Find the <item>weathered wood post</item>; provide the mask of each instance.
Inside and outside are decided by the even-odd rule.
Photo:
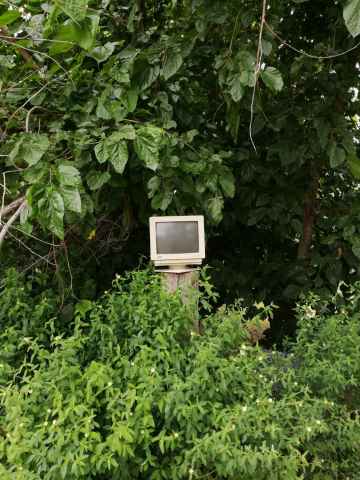
[[[193,328],[196,333],[200,333],[200,326],[198,306],[199,292],[199,270],[193,269],[173,271],[171,269],[161,272],[163,285],[167,292],[174,293],[179,289],[180,290],[183,303],[189,307],[193,318]]]

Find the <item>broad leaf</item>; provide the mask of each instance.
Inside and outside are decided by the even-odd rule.
[[[99,189],[110,180],[111,176],[109,172],[102,172],[93,170],[91,171],[90,171],[86,177],[87,183],[90,189],[94,191]]]
[[[61,9],[75,22],[79,22],[85,19],[87,11],[88,0],[58,0],[57,2]]]
[[[136,132],[133,126],[131,125],[124,125],[118,130],[117,134],[120,139],[135,140],[136,136]]]
[[[163,130],[161,128],[150,125],[145,126],[141,127],[137,130],[137,136],[134,144],[135,150],[138,156],[145,164],[148,168],[155,171],[159,165],[159,150],[162,139],[163,134]]]
[[[59,238],[62,239],[64,238],[64,228],[63,224],[64,210],[64,202],[62,197],[60,193],[50,187],[46,191],[46,193],[44,197],[40,199],[37,206],[41,216],[43,225],[47,228]]]
[[[349,0],[343,10],[343,15],[347,29],[354,38],[360,33],[360,0]]]
[[[223,191],[224,195],[227,197],[233,198],[235,194],[235,179],[233,174],[230,169],[225,169],[224,171],[219,174],[219,182]]]
[[[114,51],[116,44],[116,42],[107,42],[105,45],[96,47],[91,50],[88,55],[93,58],[99,63],[106,61],[112,54]]]
[[[43,134],[29,133],[25,133],[21,137],[15,145],[12,151],[10,152],[9,159],[12,163],[25,162],[29,165],[34,165],[39,162],[39,161],[48,149],[50,145],[47,135]]]
[[[224,201],[222,197],[218,196],[214,197],[209,200],[208,205],[209,212],[212,218],[215,223],[219,223],[222,219],[222,213],[224,205]]]
[[[183,59],[180,53],[168,51],[166,55],[166,57],[162,70],[162,75],[166,81],[168,79],[172,76],[178,71],[181,66],[183,62]]]
[[[58,167],[59,175],[59,180],[62,185],[67,186],[77,186],[81,185],[81,178],[80,173],[78,169],[72,166],[68,165],[61,165]]]
[[[61,189],[61,194],[63,198],[65,207],[68,210],[77,213],[81,214],[81,198],[78,189],[69,187],[65,187]]]
[[[281,74],[276,68],[272,67],[268,67],[263,71],[261,73],[261,77],[264,82],[266,86],[272,90],[277,92],[282,90],[284,84],[283,81]]]
[[[230,86],[230,90],[229,92],[234,102],[238,102],[243,97],[245,90],[243,85],[240,80],[240,76],[234,76],[231,81],[229,85]]]
[[[151,205],[153,209],[165,211],[167,209],[171,202],[173,198],[173,192],[168,190],[166,191],[161,191],[156,194],[155,195],[152,200]]]
[[[352,155],[350,156],[349,156],[347,161],[349,169],[351,173],[356,179],[360,179],[360,160],[356,155]]]
[[[147,184],[148,192],[148,197],[151,198],[153,197],[158,190],[161,184],[161,180],[160,177],[156,176],[154,176],[149,180]]]
[[[10,24],[17,20],[20,16],[20,12],[17,10],[10,10],[0,15],[0,26],[5,26]]]
[[[345,153],[344,149],[333,144],[332,144],[329,149],[329,156],[330,164],[331,168],[336,168],[340,165],[345,161]]]
[[[119,142],[117,146],[116,153],[110,158],[110,162],[113,166],[116,172],[120,174],[122,174],[123,173],[128,160],[128,151],[126,142],[122,141],[124,142]]]
[[[126,135],[130,134],[130,129],[125,129],[122,131],[116,132],[114,133],[97,144],[95,148],[95,154],[99,162],[100,163],[109,162],[113,165],[116,172],[122,174],[125,168],[128,158],[128,151],[126,142],[122,139],[127,136]]]

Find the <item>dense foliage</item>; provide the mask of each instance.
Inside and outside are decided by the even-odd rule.
[[[240,479],[268,480],[317,479],[358,479],[360,460],[360,330],[359,326],[360,286],[355,286],[346,305],[340,296],[326,303],[313,296],[298,308],[299,332],[297,341],[289,346],[286,352],[268,351],[250,344],[246,326],[252,315],[241,305],[225,308],[203,318],[204,335],[190,334],[191,316],[177,295],[167,296],[155,275],[144,270],[115,280],[113,288],[97,302],[83,301],[77,305],[73,316],[61,319],[51,294],[37,277],[30,282],[9,271],[0,298],[0,354],[1,360],[0,473],[3,480],[76,479]],[[253,322],[271,315],[271,310],[257,303]]]
[[[95,291],[110,281],[115,271],[137,263],[138,255],[147,253],[146,223],[150,213],[204,213],[207,218],[209,261],[220,267],[217,279],[224,296],[265,297],[291,304],[301,291],[311,288],[324,293],[335,288],[340,280],[359,279],[358,190],[360,163],[357,156],[359,64],[356,44],[360,26],[359,0],[275,1],[233,0],[132,0],[110,1],[82,0],[41,2],[14,0],[1,3],[0,10],[0,171],[3,185],[0,244],[4,238],[2,266],[25,261],[27,269],[42,261],[54,269],[64,289]]]

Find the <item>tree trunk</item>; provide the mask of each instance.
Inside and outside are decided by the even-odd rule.
[[[302,237],[298,246],[297,258],[307,260],[305,259],[309,259],[312,242],[313,234],[314,227],[316,219],[318,202],[319,180],[319,174],[317,171],[312,174],[312,179],[309,191],[305,193],[304,204],[303,229],[303,233]]]

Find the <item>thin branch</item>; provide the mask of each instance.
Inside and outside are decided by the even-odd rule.
[[[20,205],[16,211],[4,225],[1,230],[0,233],[0,250],[5,237],[9,230],[11,226],[17,219],[20,215],[23,209],[25,208],[26,204],[26,200],[24,200]]]
[[[6,215],[15,209],[24,202],[25,198],[24,196],[23,196],[19,198],[10,203],[9,205],[5,206],[0,209],[0,225],[2,217]]]
[[[359,47],[360,47],[360,42],[359,42],[354,46],[347,50],[336,54],[324,56],[319,56],[311,54],[308,53],[302,50],[296,48],[291,45],[281,38],[270,26],[265,19],[264,24],[271,34],[276,38],[284,45],[290,49],[297,53],[313,59],[322,60],[328,60],[332,59],[346,55]]]
[[[252,132],[254,116],[254,109],[256,93],[256,89],[258,81],[259,74],[261,69],[262,57],[263,52],[262,49],[262,40],[264,24],[266,23],[266,16],[267,0],[263,0],[262,9],[262,13],[259,32],[257,53],[254,74],[254,84],[251,103],[251,113],[249,127],[249,133],[250,141],[256,153],[257,151],[256,146],[254,142]]]

